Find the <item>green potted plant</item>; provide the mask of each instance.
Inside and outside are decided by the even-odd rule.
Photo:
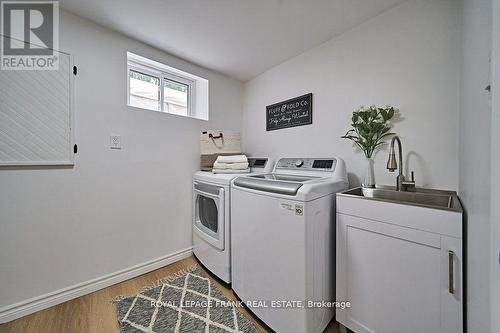
[[[351,128],[342,138],[348,139],[352,141],[363,151],[367,163],[365,176],[362,185],[365,187],[375,187],[375,181],[373,165],[374,164],[373,157],[376,150],[385,143],[387,137],[396,134],[391,132],[391,121],[398,110],[392,106],[378,107],[374,105],[368,107],[363,106],[353,112],[351,120],[352,121]]]

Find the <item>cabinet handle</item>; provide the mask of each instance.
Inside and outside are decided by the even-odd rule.
[[[454,294],[455,293],[454,282],[454,252],[450,250],[448,252],[448,263],[449,273],[448,277],[449,291],[450,294]]]

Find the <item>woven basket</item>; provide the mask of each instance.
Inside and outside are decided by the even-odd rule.
[[[200,167],[202,171],[210,171],[213,169],[213,165],[219,155],[236,155],[241,154],[241,141],[239,132],[212,130],[201,132],[200,139]]]

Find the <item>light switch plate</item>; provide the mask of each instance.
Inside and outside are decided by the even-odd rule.
[[[121,149],[121,139],[120,135],[112,134],[110,137],[110,148],[113,149]]]

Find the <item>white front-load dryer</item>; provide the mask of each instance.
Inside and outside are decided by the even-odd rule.
[[[193,210],[192,214],[193,242],[193,252],[197,259],[211,272],[223,281],[227,283],[231,283],[231,255],[230,232],[231,228],[230,209],[230,184],[231,180],[243,174],[215,174],[211,172],[203,171],[198,171],[193,176]],[[271,160],[267,158],[249,158],[250,174],[256,174],[269,172],[273,169],[273,164]]]

